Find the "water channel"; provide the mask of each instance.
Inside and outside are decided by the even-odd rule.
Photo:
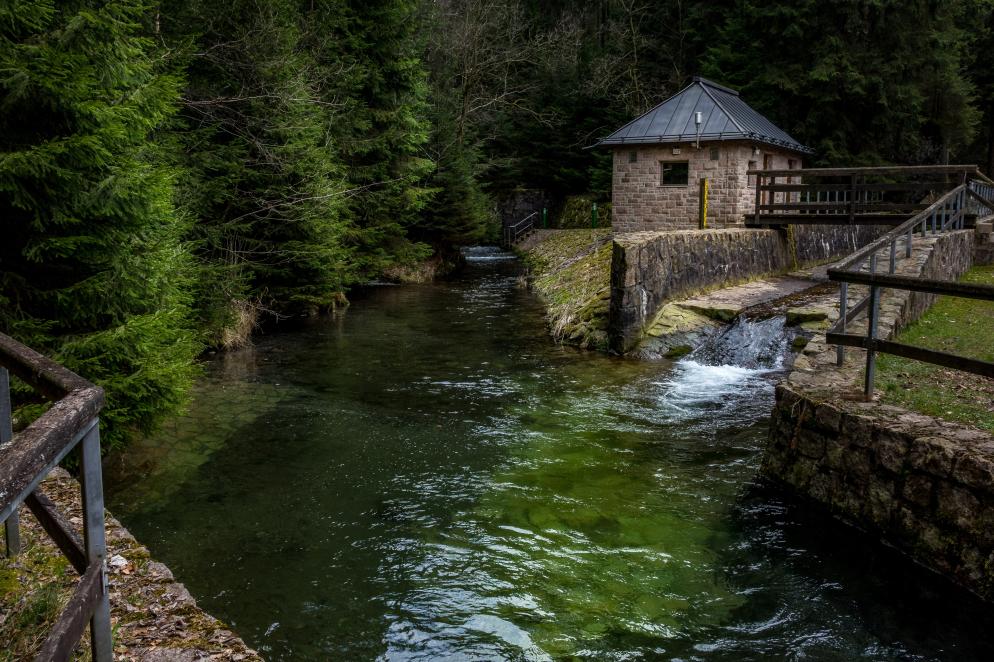
[[[109,508],[193,593],[200,605],[229,624],[270,660],[638,660],[987,660],[994,647],[994,617],[987,608],[885,548],[756,480],[777,373],[775,358],[757,366],[722,350],[672,363],[638,363],[557,346],[548,338],[538,300],[520,285],[518,262],[482,250],[454,280],[423,286],[380,286],[360,293],[346,313],[257,338],[255,346],[211,360],[188,412],[113,462],[108,477]]]

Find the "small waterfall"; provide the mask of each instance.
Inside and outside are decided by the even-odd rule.
[[[784,315],[765,319],[740,318],[730,326],[714,336],[675,364],[673,374],[660,385],[665,388],[660,404],[663,411],[675,420],[695,421],[704,426],[713,425],[716,419],[728,424],[733,421],[747,422],[756,420],[769,411],[774,383],[768,376],[785,368],[790,354],[790,345],[797,331],[787,326]]]
[[[461,252],[464,258],[468,262],[485,262],[511,260],[516,259],[516,255],[512,252],[506,251],[496,246],[471,246],[462,248]]]
[[[731,366],[756,370],[778,370],[783,368],[790,353],[790,346],[796,333],[795,329],[788,327],[784,315],[763,319],[738,318],[731,326],[710,338],[685,358],[705,366]]]

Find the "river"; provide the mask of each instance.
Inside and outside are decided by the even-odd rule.
[[[458,278],[433,285],[372,287],[358,295],[346,313],[259,337],[253,347],[210,360],[188,411],[111,463],[107,479],[108,507],[190,590],[200,603],[271,660],[640,660],[987,660],[994,647],[994,618],[988,608],[882,546],[757,480],[777,372],[764,367],[710,366],[691,357],[676,363],[639,363],[553,345],[546,333],[539,301],[519,284],[517,261],[478,251]]]

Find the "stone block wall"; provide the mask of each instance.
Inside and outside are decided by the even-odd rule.
[[[497,200],[497,211],[503,227],[515,224],[534,212],[540,213],[543,208],[548,209],[550,216],[557,203],[547,191],[536,189],[520,189],[503,193]],[[541,221],[539,217],[536,225],[540,225]]]
[[[758,169],[763,167],[765,154],[772,157],[772,167],[786,169],[792,159],[796,168],[802,168],[801,155],[743,141],[723,142],[702,142],[699,149],[694,144],[670,145],[634,145],[615,148],[613,167],[613,226],[618,233],[658,230],[675,230],[694,229],[698,227],[700,179],[706,177],[710,183],[708,223],[711,228],[743,227],[744,216],[755,208],[755,181],[748,176],[749,163],[753,161]],[[688,185],[670,186],[660,184],[661,162],[689,162]],[[711,148],[718,148],[718,160],[711,160]],[[756,146],[761,152],[757,155],[753,153]]]
[[[938,421],[933,418],[874,403],[822,401],[783,385],[777,388],[777,401],[771,424],[771,434],[762,471],[817,502],[845,521],[882,536],[887,542],[988,600],[994,600],[994,437],[985,432]]]
[[[613,247],[609,320],[609,334],[614,351],[625,352],[635,346],[644,328],[666,302],[713,288],[719,284],[733,284],[786,269],[790,259],[786,244],[776,230],[724,229],[629,234],[616,236]]]
[[[976,242],[974,252],[974,263],[978,265],[989,265],[994,264],[994,218],[988,217],[983,219],[978,220],[975,231],[976,235]]]

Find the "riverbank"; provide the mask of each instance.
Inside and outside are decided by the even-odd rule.
[[[108,582],[116,659],[149,662],[192,662],[200,660],[222,660],[234,662],[255,662],[263,659],[222,623],[202,610],[184,586],[176,581],[168,567],[154,560],[149,552],[109,513],[106,520],[108,555]],[[0,641],[5,642],[0,657],[3,662],[32,659],[78,581],[78,576],[27,509],[23,509],[21,519],[22,553],[13,559],[0,558]],[[43,483],[44,490],[71,524],[78,526],[81,519],[78,483],[62,469],[55,469]],[[88,639],[73,655],[76,660],[89,660]]]
[[[612,233],[610,228],[596,229],[552,230],[538,231],[533,239],[518,249],[528,269],[528,282],[546,305],[546,318],[551,333],[556,342],[603,351],[608,349],[607,323],[610,300],[610,277],[612,253]]]

